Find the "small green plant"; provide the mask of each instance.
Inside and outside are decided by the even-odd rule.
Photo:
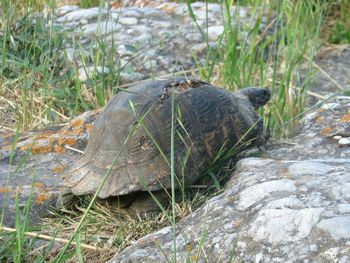
[[[329,38],[330,43],[337,44],[341,44],[350,43],[350,29],[349,25],[347,25],[339,21],[337,21],[334,26],[331,30],[330,35],[330,40]]]

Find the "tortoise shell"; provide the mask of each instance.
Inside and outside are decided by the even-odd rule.
[[[149,190],[153,191],[171,188],[171,178],[168,160],[171,149],[172,101],[173,96],[175,118],[174,125],[175,135],[174,143],[175,169],[178,180],[185,184],[189,184],[196,180],[202,174],[221,152],[228,150],[240,143],[250,141],[252,145],[264,142],[262,123],[255,109],[267,103],[270,97],[270,90],[257,88],[247,88],[236,92],[232,92],[195,79],[176,78],[165,80],[155,80],[140,84],[118,93],[105,107],[96,120],[86,149],[82,157],[72,168],[65,178],[65,183],[75,195],[82,195],[94,193],[97,189],[112,163],[116,155],[120,151],[119,156],[98,196],[103,199],[112,196],[125,195],[132,192]],[[131,131],[138,123],[140,127],[130,137]]]

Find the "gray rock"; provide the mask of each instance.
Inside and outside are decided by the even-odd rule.
[[[85,147],[91,128],[91,124],[96,117],[97,111],[91,111],[83,114],[72,120],[69,125],[63,127],[51,127],[50,129],[33,132],[28,132],[19,134],[18,143],[13,151],[8,150],[12,145],[13,136],[0,137],[0,211],[5,210],[4,225],[13,227],[15,223],[15,216],[16,194],[18,191],[18,199],[20,211],[22,213],[28,199],[32,200],[29,212],[29,224],[34,225],[38,224],[41,217],[48,214],[48,208],[56,206],[56,201],[62,190],[62,176],[76,160],[80,157],[80,153],[75,152],[67,149],[66,146],[82,149]],[[14,157],[12,163],[10,163],[10,156],[12,152]],[[36,139],[40,136],[40,140]]]
[[[346,146],[350,145],[350,139],[348,138],[341,138],[338,140],[338,144],[341,146]]]
[[[296,187],[294,185],[293,181],[289,180],[282,180],[270,181],[259,184],[254,185],[245,189],[240,193],[239,197],[238,210],[245,210],[260,201],[267,198],[272,194],[276,192],[286,192],[293,193],[296,191]]]
[[[338,216],[340,217],[336,217],[322,220],[318,225],[318,229],[319,228],[326,231],[336,240],[345,239],[349,239],[350,237],[350,216]]]
[[[298,162],[293,164],[289,166],[288,171],[292,176],[311,175],[325,175],[334,168],[331,168],[333,167],[326,164],[318,162],[302,161],[303,162]]]
[[[311,230],[318,221],[323,210],[319,208],[309,208],[297,210],[285,208],[287,209],[263,209],[259,211],[257,219],[253,223],[248,233],[255,242],[268,242],[273,245],[293,243],[304,238],[310,234]]]
[[[108,74],[109,70],[107,67],[103,67],[105,68],[99,66],[95,67],[93,66],[91,66],[87,68],[79,68],[78,72],[80,81],[84,82],[90,78],[91,78],[99,74]]]
[[[119,19],[119,21],[121,24],[130,26],[131,25],[136,25],[138,22],[137,18],[133,17],[123,17]]]
[[[70,22],[84,19],[87,20],[93,19],[98,17],[99,15],[103,15],[107,12],[106,11],[102,9],[102,10],[96,7],[88,9],[82,9],[70,12],[65,15],[58,18],[57,21],[58,22]]]
[[[65,15],[70,12],[75,11],[79,9],[79,6],[73,5],[67,5],[56,9],[55,12],[55,14],[59,17]]]
[[[208,36],[209,40],[214,41],[216,41],[220,35],[224,32],[224,26],[211,26],[209,27],[208,28]]]
[[[120,25],[118,23],[114,22],[101,22],[99,23],[95,23],[86,25],[82,27],[82,34],[86,37],[93,37],[94,35],[99,36],[100,36],[114,32],[120,29]]]

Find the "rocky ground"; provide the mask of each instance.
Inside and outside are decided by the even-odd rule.
[[[101,42],[104,46],[109,57],[120,67],[122,83],[128,83],[156,76],[169,75],[180,72],[193,71],[195,64],[205,65],[207,50],[217,48],[220,35],[224,29],[222,18],[224,13],[220,5],[208,2],[208,8],[204,2],[193,3],[192,7],[196,18],[196,23],[191,17],[186,4],[156,2],[143,8],[132,6],[121,8],[102,9],[102,11],[98,8],[82,9],[76,6],[66,6],[59,8],[56,12],[57,16],[54,21],[55,27],[66,32],[70,32],[71,41],[67,45],[67,54],[72,64],[78,68],[80,80],[85,81],[97,74],[108,73],[108,66],[101,61],[96,69],[96,61],[92,61],[96,52],[101,52]],[[247,8],[236,9],[232,7],[231,15],[244,31],[248,34],[248,29],[255,21],[252,11]],[[263,32],[268,25],[269,14],[265,15],[259,31]]]
[[[316,107],[303,118],[297,135],[292,140],[281,142],[272,141],[262,158],[248,158],[241,161],[223,193],[211,199],[203,206],[176,224],[177,261],[182,262],[188,260],[202,262],[228,262],[230,258],[234,261],[255,262],[350,262],[350,97],[340,94],[343,89],[349,89],[350,57],[350,47],[344,47],[336,52],[326,53],[316,61],[318,71],[313,80],[313,91],[326,96],[339,93],[320,107]],[[183,9],[172,4],[159,7],[145,8],[130,7],[121,12],[117,9],[106,13],[93,9],[83,11],[73,6],[58,9],[56,23],[66,30],[73,29],[72,36],[83,44],[81,50],[88,52],[94,48],[93,32],[110,39],[112,31],[118,29],[117,54],[131,69],[124,72],[124,82],[130,82],[148,77],[155,72],[167,74],[183,69],[194,69],[193,51],[201,57],[207,47],[200,34],[187,15],[182,15]],[[0,209],[5,209],[5,226],[13,225],[15,197],[18,191],[21,208],[33,189],[33,206],[30,212],[33,224],[46,212],[48,206],[54,204],[61,189],[61,177],[81,154],[68,148],[84,149],[92,123],[97,112],[88,112],[73,120],[69,126],[20,134],[14,156],[11,155],[13,137],[9,135],[0,137],[0,186]],[[171,228],[165,228],[141,239],[113,258],[110,262],[151,262],[155,260],[162,262],[173,257],[173,241]],[[89,72],[84,70],[75,47],[71,46],[68,51],[72,59],[81,70],[81,79],[90,77]],[[213,14],[214,21],[210,20],[211,36],[214,40],[222,31],[222,25],[218,15]],[[205,13],[199,3],[195,10],[204,22]],[[143,50],[136,60],[131,59],[139,50]],[[221,12],[213,4],[211,12]],[[179,51],[186,53],[179,59]],[[239,15],[243,17],[249,17],[248,13]],[[107,69],[100,68],[99,74]],[[36,180],[32,185],[33,174]],[[156,36],[156,32],[164,32]],[[154,27],[159,27],[153,32]]]

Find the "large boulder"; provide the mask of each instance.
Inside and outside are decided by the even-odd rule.
[[[0,138],[0,211],[4,211],[4,226],[14,226],[15,222],[15,218],[16,196],[18,196],[18,206],[21,212],[25,209],[28,198],[30,202],[29,219],[30,225],[34,225],[39,224],[39,220],[42,216],[47,215],[49,207],[55,207],[57,199],[62,191],[62,177],[73,163],[78,159],[81,154],[74,149],[81,150],[85,148],[89,134],[92,128],[92,124],[98,112],[96,111],[89,111],[75,118],[66,127],[55,127],[44,130],[32,131],[18,134],[18,136],[12,134],[2,135]]]

